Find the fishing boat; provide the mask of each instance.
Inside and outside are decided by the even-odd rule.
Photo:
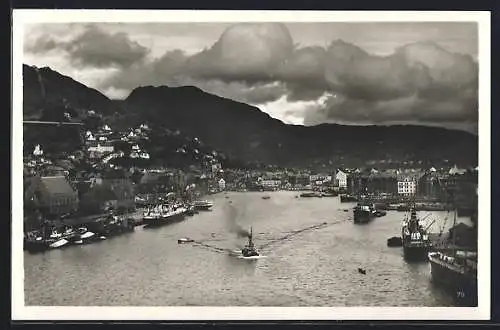
[[[354,223],[357,224],[367,223],[369,222],[376,217],[376,211],[374,206],[373,203],[365,202],[358,202],[358,203],[354,208],[353,214],[354,216]]]
[[[253,237],[253,231],[251,227],[248,237],[248,241],[244,248],[241,251],[243,257],[246,258],[258,257],[259,256],[259,252],[257,251],[255,247],[252,239]]]
[[[210,201],[206,200],[198,200],[193,202],[193,206],[194,206],[196,210],[210,210],[214,205],[214,203]]]
[[[422,225],[419,218],[417,217],[417,213],[415,208],[413,205],[409,207],[410,211],[410,217],[403,222],[402,231],[403,250],[405,259],[422,260],[427,258],[428,253],[432,247],[432,243],[428,235],[427,231]]]
[[[428,253],[432,281],[440,285],[454,294],[456,299],[463,304],[471,306],[477,306],[477,251],[468,249],[458,249],[456,245],[456,238],[455,232],[452,237],[451,249],[444,249],[437,251],[433,251]],[[456,224],[457,212],[455,208],[454,213],[453,228]]]

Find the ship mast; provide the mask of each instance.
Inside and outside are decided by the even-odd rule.
[[[253,234],[253,229],[251,226],[250,230],[249,241],[249,247],[253,248],[251,247],[253,247],[253,240],[252,242]]]

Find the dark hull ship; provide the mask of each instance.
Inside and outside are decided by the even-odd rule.
[[[458,250],[455,243],[455,232],[452,237],[453,240],[451,248],[445,250],[429,252],[428,257],[430,264],[432,281],[440,286],[450,292],[461,305],[472,306],[477,306],[477,297],[478,293],[477,280],[477,250]],[[455,208],[453,227],[455,227],[456,223],[457,212]]]
[[[252,239],[253,237],[253,232],[251,227],[250,233],[248,238],[248,242],[246,246],[241,250],[242,256],[246,258],[254,257],[258,257],[260,255],[259,254],[255,247]]]
[[[359,202],[354,209],[353,213],[354,217],[354,220],[353,220],[355,224],[360,224],[367,223],[374,219],[376,216],[376,211],[373,204],[364,202]]]
[[[100,238],[101,239],[116,236],[128,232],[133,232],[135,229],[135,223],[133,219],[126,218],[113,215],[108,216],[97,221],[87,224],[87,228],[96,234],[96,238]]]
[[[341,203],[356,202],[358,201],[358,198],[355,196],[347,194],[342,194],[341,196],[340,194],[340,199]]]
[[[429,252],[432,246],[430,239],[426,230],[421,224],[414,207],[410,207],[410,215],[409,219],[405,220],[402,229],[402,239],[404,255],[405,259],[412,260],[426,260]]]

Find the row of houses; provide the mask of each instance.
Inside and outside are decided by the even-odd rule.
[[[380,193],[397,194],[401,196],[411,196],[418,195],[438,198],[443,196],[448,193],[451,188],[456,189],[469,189],[464,186],[477,186],[477,168],[471,171],[459,169],[455,166],[448,170],[436,170],[434,167],[424,171],[415,169],[402,171],[398,170],[392,170],[378,171],[373,169],[369,171],[355,171],[351,172],[343,171],[338,171],[336,175],[338,186],[353,194],[368,192],[369,193]]]
[[[85,142],[90,159],[100,159],[104,157],[108,157],[110,155],[115,155],[115,143],[119,141],[130,143],[131,147],[131,150],[128,156],[129,158],[138,159],[150,159],[150,156],[148,152],[139,146],[139,140],[148,140],[149,127],[145,124],[141,124],[137,129],[131,129],[127,132],[114,132],[106,123],[103,127],[99,128],[96,132],[86,131],[85,136]]]

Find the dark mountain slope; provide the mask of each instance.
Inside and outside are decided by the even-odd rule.
[[[75,81],[48,68],[39,69],[39,76],[35,68],[24,65],[24,117],[41,117],[43,108],[63,110],[63,104],[68,104],[77,117],[84,117],[87,110],[94,110],[118,128],[124,129],[146,122],[162,129],[179,130],[182,135],[191,138],[197,137],[207,145],[225,153],[229,158],[290,166],[299,166],[329,164],[333,165],[362,166],[373,160],[396,163],[411,161],[437,165],[446,159],[450,163],[477,165],[478,137],[466,132],[419,126],[350,126],[327,124],[310,127],[287,125],[252,106],[216,96],[190,86],[174,88],[166,87],[140,87],[131,92],[128,98],[122,101],[112,101],[97,91]],[[165,141],[159,140],[150,142],[161,146]],[[43,97],[40,79],[47,97]]]

